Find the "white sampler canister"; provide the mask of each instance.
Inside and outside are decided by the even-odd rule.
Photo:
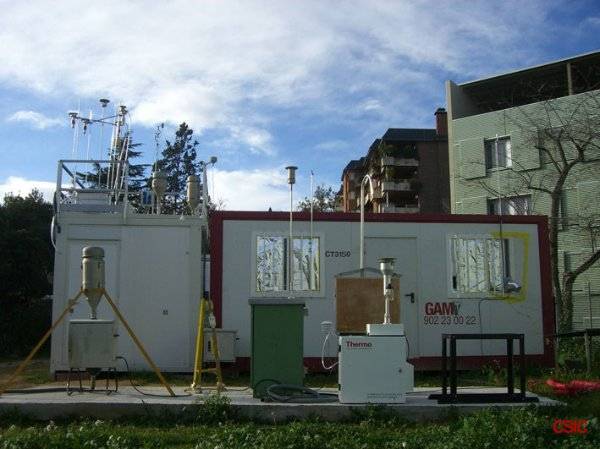
[[[103,294],[105,286],[105,275],[104,252],[103,248],[99,247],[84,247],[82,251],[82,290],[88,299],[91,309],[91,319],[97,319],[96,308]]]
[[[187,201],[190,208],[192,212],[195,210],[199,203],[200,194],[199,187],[199,181],[197,175],[189,175],[187,178]]]

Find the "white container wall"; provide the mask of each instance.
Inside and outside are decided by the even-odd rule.
[[[442,333],[525,333],[526,354],[539,363],[552,363],[552,347],[546,346],[544,335],[553,333],[553,317],[545,223],[546,217],[503,217],[501,225],[497,216],[441,216],[378,214],[369,216],[365,228],[365,267],[378,268],[378,258],[395,257],[395,271],[400,274],[401,315],[409,342],[409,354],[418,369],[439,369]],[[221,212],[211,216],[212,239],[211,244],[211,292],[220,326],[238,331],[237,353],[243,363],[250,354],[250,309],[247,299],[287,295],[285,277],[285,249],[289,226],[287,213]],[[304,265],[297,263],[294,270],[295,290],[290,295],[306,300],[308,314],[305,319],[304,351],[308,367],[319,367],[323,338],[320,323],[326,320],[335,322],[335,275],[359,268],[359,229],[358,214],[317,214],[313,224],[312,259],[306,243],[311,241],[309,216],[301,213],[294,215],[294,258],[314,261]],[[506,355],[506,344],[495,341],[460,341],[457,352],[466,364],[480,365],[494,359],[482,357]],[[328,349],[328,356],[336,356],[337,345],[333,342]]]
[[[81,251],[84,246],[99,246],[105,250],[106,289],[158,366],[165,371],[192,371],[199,299],[202,291],[201,234],[201,219],[187,215],[183,220],[178,216],[140,215],[128,216],[125,222],[122,214],[60,212],[58,223],[60,231],[57,235],[55,260],[53,318],[62,312],[68,300],[78,293],[81,283]],[[83,297],[53,334],[51,353],[51,372],[68,370],[67,335],[68,320],[76,318],[89,318],[90,308]],[[132,370],[145,370],[149,368],[125,329],[118,321],[105,299],[101,299],[98,309],[98,319],[115,319],[116,355],[126,357]]]

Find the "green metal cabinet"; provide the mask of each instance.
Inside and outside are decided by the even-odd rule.
[[[284,298],[274,298],[270,299],[253,299],[249,301],[251,308],[251,383],[254,397],[265,397],[267,388],[275,383],[298,385],[303,385],[304,372],[303,359],[303,349],[304,301]]]

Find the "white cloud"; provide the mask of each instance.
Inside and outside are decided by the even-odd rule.
[[[317,150],[329,152],[337,152],[345,150],[351,147],[350,143],[346,141],[338,139],[333,139],[335,140],[330,140],[318,143],[313,147]]]
[[[59,126],[63,126],[66,120],[66,119],[48,117],[41,113],[30,110],[19,110],[6,118],[6,121],[11,122],[19,122],[26,123],[37,129],[43,130],[52,127]]]
[[[377,111],[382,109],[382,105],[380,101],[376,99],[368,99],[359,105],[359,108],[365,111],[365,112],[372,111]]]
[[[208,0],[194,3],[183,0],[164,2],[124,2],[115,0],[85,4],[73,0],[58,2],[10,2],[3,4],[0,25],[0,82],[55,96],[90,99],[107,96],[130,106],[137,122],[147,126],[164,121],[175,124],[185,120],[197,131],[216,129],[227,131],[255,152],[275,154],[271,126],[278,117],[257,118],[256,110],[282,109],[359,120],[355,115],[354,95],[371,99],[362,107],[367,110],[382,106],[376,111],[389,121],[402,116],[414,117],[414,103],[432,92],[429,73],[441,69],[467,75],[493,73],[500,67],[517,66],[526,60],[536,40],[530,37],[543,27],[544,9],[539,1],[474,2],[470,1],[437,2],[431,1],[324,2],[320,1],[282,2]],[[528,46],[518,45],[519,38],[528,42]]]
[[[583,22],[584,24],[588,24],[595,27],[598,26],[600,26],[600,16],[590,16],[592,17],[587,17]]]
[[[225,210],[261,210],[266,211],[271,207],[273,211],[284,210],[289,210],[289,192],[284,168],[274,168],[250,170],[237,170],[231,171],[212,169],[208,175],[209,183],[209,193],[214,202],[225,201]]]
[[[34,189],[38,189],[47,201],[51,201],[57,184],[51,182],[27,179],[22,177],[14,176],[10,176],[0,183],[0,200],[2,200],[6,194],[11,194],[25,196],[29,194]]]

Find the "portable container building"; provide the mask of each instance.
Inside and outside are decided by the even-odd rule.
[[[546,216],[446,215],[367,214],[364,233],[365,267],[378,268],[378,258],[391,257],[396,259],[395,270],[400,276],[400,313],[409,343],[410,360],[419,369],[439,369],[442,333],[525,333],[526,353],[531,362],[549,365],[554,361],[551,340],[544,337],[554,332],[554,316],[550,277],[549,252]],[[241,367],[248,366],[251,348],[250,299],[293,298],[303,299],[307,307],[303,338],[305,365],[314,370],[319,369],[324,335],[320,327],[323,321],[335,321],[335,276],[358,268],[360,242],[359,213],[315,213],[312,225],[308,213],[294,213],[292,270],[287,269],[287,253],[289,233],[289,213],[269,212],[215,212],[210,219],[211,245],[211,296],[215,304],[218,325],[238,331],[237,360]],[[458,344],[459,366],[476,366],[502,359],[507,345],[492,341],[465,341]],[[337,356],[337,344],[326,348],[326,357]],[[292,290],[288,288],[288,270],[292,275]]]
[[[55,257],[53,319],[57,317],[79,290],[81,285],[81,248],[88,246],[103,247],[105,255],[106,289],[157,365],[165,371],[186,372],[192,370],[199,303],[202,287],[202,221],[200,217],[192,216],[110,213],[92,213],[61,211],[55,226],[56,244]],[[51,372],[68,370],[68,323],[69,319],[88,318],[91,310],[83,296],[64,321],[53,333],[51,348]],[[114,332],[116,339],[116,355],[126,358],[132,370],[148,370],[149,368],[122,325],[116,319]],[[114,314],[106,300],[102,299],[98,308],[98,318],[113,319]],[[121,370],[125,367],[117,364]]]

